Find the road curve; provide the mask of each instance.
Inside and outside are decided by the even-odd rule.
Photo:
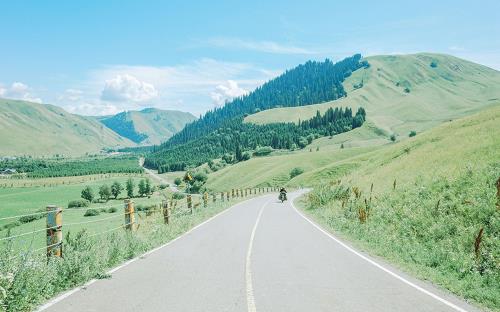
[[[388,265],[359,252],[324,232],[297,211],[289,202],[282,204],[277,201],[277,193],[252,199],[234,206],[222,214],[171,243],[142,258],[113,272],[111,279],[99,280],[84,288],[58,298],[39,309],[47,311],[263,311],[479,311],[452,295],[402,273]],[[295,198],[300,193],[293,193],[288,197]]]

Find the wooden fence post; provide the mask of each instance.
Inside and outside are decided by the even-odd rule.
[[[230,201],[230,196],[229,192],[226,192],[226,197],[227,201]]]
[[[124,208],[125,224],[125,228],[126,230],[130,230],[132,231],[136,229],[135,222],[135,216],[134,203],[133,201],[129,199],[125,199],[124,202]]]
[[[164,223],[168,225],[170,222],[170,209],[168,204],[168,200],[164,200],[163,202],[162,200],[163,215],[164,219]]]
[[[213,203],[217,202],[216,201],[216,196],[217,198],[216,193],[213,193],[212,198]]]
[[[235,191],[233,188],[231,191],[231,197],[234,198],[235,196]]]
[[[248,190],[249,189],[245,189],[245,197],[249,196],[248,195],[248,192],[247,194]]]
[[[187,203],[188,209],[189,209],[191,214],[193,213],[192,204],[192,199],[191,195],[187,195]]]
[[[220,197],[221,197],[221,201],[224,202],[224,192],[221,192]]]
[[[55,256],[58,257],[62,257],[62,237],[63,239],[62,230],[62,209],[54,205],[50,205],[46,207],[47,211],[47,257]]]
[[[206,208],[208,204],[208,193],[206,192],[204,192],[203,197],[203,202],[204,208]]]

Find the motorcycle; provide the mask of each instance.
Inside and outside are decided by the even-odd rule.
[[[279,197],[279,199],[282,203],[287,200],[287,197],[285,192],[280,192]]]

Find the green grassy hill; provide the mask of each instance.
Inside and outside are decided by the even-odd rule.
[[[498,103],[500,96],[500,72],[477,64],[448,55],[422,53],[410,55],[376,56],[366,58],[371,67],[356,70],[343,84],[348,94],[345,98],[321,104],[299,107],[270,109],[247,117],[244,121],[260,124],[303,120],[311,117],[318,111],[323,112],[330,107],[364,107],[367,112],[367,117],[376,133],[395,134],[406,137],[411,130],[419,132],[447,121],[471,114]],[[379,139],[379,135],[375,135],[375,139]]]
[[[99,118],[101,122],[117,133],[133,141],[142,145],[150,145],[159,144],[165,141],[174,134],[179,131],[188,123],[196,119],[191,113],[169,110],[162,110],[154,108],[147,108],[140,111],[133,111],[123,112],[113,116],[103,118]]]
[[[106,147],[116,147],[135,146],[133,142],[118,135],[94,119],[71,114],[56,106],[14,100],[0,99],[0,156],[25,154],[35,156],[61,154],[71,156],[82,155],[88,152],[95,153]]]

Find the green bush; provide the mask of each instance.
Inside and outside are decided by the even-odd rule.
[[[253,152],[254,156],[264,156],[268,155],[273,151],[272,147],[268,146],[263,146],[265,147],[259,147]]]
[[[178,177],[174,179],[174,184],[177,186],[181,185],[182,181],[183,180],[179,177]]]
[[[393,134],[390,136],[390,140],[393,142],[397,141],[396,140],[396,136],[397,135]]]
[[[107,212],[109,213],[113,213],[117,212],[118,208],[117,210],[117,207],[110,207],[112,208],[108,208]]]
[[[79,199],[77,200],[73,200],[68,203],[68,208],[73,208],[88,207],[90,204],[91,203],[87,200],[83,199]]]
[[[409,133],[409,137],[413,137],[416,136],[416,131],[412,131]]]
[[[140,205],[136,205],[135,209],[136,211],[140,211],[147,212],[147,211],[155,209],[156,206],[154,205],[148,205],[138,204]]]
[[[246,161],[250,159],[251,157],[251,153],[247,151],[242,154],[242,159],[240,160],[245,161]]]
[[[163,190],[169,187],[169,184],[160,184],[159,187],[159,189]]]
[[[187,196],[183,193],[179,192],[176,192],[172,194],[172,198],[178,200],[185,198]]]
[[[96,216],[100,214],[99,210],[91,208],[91,209],[86,210],[85,215],[84,213],[84,217]]]
[[[293,168],[290,172],[290,178],[292,179],[297,176],[303,173],[305,171],[302,168],[297,167]]]

